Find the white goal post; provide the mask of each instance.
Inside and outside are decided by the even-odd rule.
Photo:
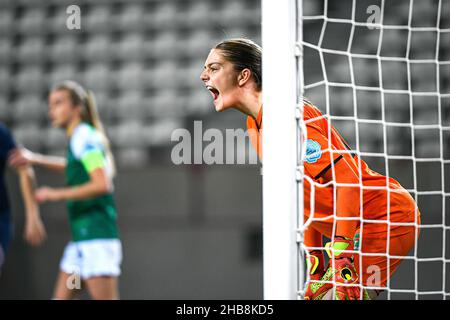
[[[297,294],[299,287],[303,282],[302,269],[303,263],[299,263],[298,238],[297,228],[298,221],[301,217],[303,202],[299,195],[303,194],[302,184],[296,180],[298,167],[298,151],[300,140],[297,133],[299,112],[296,108],[298,99],[297,72],[296,47],[297,36],[296,17],[298,8],[296,0],[262,0],[262,7],[263,84],[264,88],[263,95],[263,154],[263,249],[264,271],[264,299],[297,299]]]

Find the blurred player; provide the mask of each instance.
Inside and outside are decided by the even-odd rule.
[[[10,206],[8,198],[4,176],[7,162],[9,156],[16,148],[16,144],[12,136],[7,128],[4,124],[0,123],[0,272],[8,249],[12,234],[12,226],[10,214]],[[34,197],[34,192],[35,178],[33,169],[30,166],[24,165],[16,168],[19,175],[21,192],[24,201],[26,214],[25,219],[24,237],[29,244],[33,246],[38,246],[43,242],[46,236],[45,229],[40,217],[39,208]]]
[[[374,299],[379,293],[378,289],[363,290],[360,285],[381,288],[386,286],[388,278],[392,275],[402,260],[397,257],[406,256],[415,243],[417,230],[414,224],[420,224],[420,214],[412,196],[396,181],[374,172],[355,154],[346,151],[351,150],[344,140],[314,105],[304,100],[304,119],[306,126],[306,156],[304,160],[305,175],[314,182],[313,186],[306,178],[304,185],[304,210],[305,222],[309,217],[314,218],[305,233],[305,245],[310,249],[308,255],[308,271],[312,282],[308,283],[305,294],[305,299]],[[212,94],[216,111],[220,112],[232,108],[236,109],[247,115],[247,125],[251,141],[261,159],[262,104],[261,48],[252,41],[244,39],[232,39],[220,43],[211,50],[206,60],[201,78],[207,88]],[[325,266],[322,235],[332,240],[324,246],[329,257],[329,265]],[[362,209],[360,207],[360,180],[364,186],[379,187],[371,189],[363,189]],[[315,187],[314,210],[310,210],[310,192]],[[347,186],[320,186],[329,182],[344,183]],[[408,223],[407,226],[392,225],[388,231],[388,222]],[[360,208],[365,222],[361,223]],[[386,254],[396,257],[388,260]],[[385,191],[388,183],[390,192]],[[334,289],[331,280],[336,283]],[[280,113],[285,106],[280,106]],[[334,190],[337,196],[334,201]],[[332,215],[336,208],[336,216]]]
[[[40,187],[34,196],[41,203],[52,201],[66,201],[73,240],[66,246],[60,265],[60,271],[54,292],[54,299],[73,299],[79,290],[76,277],[81,277],[78,282],[84,282],[92,299],[119,299],[118,279],[122,257],[122,251],[116,220],[116,209],[113,197],[113,178],[115,174],[113,159],[106,136],[99,118],[92,94],[73,81],[67,81],[53,87],[49,95],[49,116],[54,126],[65,130],[68,140],[66,159],[40,155],[25,149],[18,150],[11,157],[11,164],[15,166],[26,164],[41,166],[65,174],[67,187],[63,188]]]

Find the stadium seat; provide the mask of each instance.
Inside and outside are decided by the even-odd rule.
[[[47,47],[44,43],[44,39],[42,38],[33,37],[25,40],[21,42],[20,46],[17,48],[16,57],[22,64],[39,64],[43,61],[47,51]]]
[[[128,31],[126,32],[134,31],[138,31],[142,30],[142,27],[145,19],[144,14],[143,6],[140,4],[130,4],[125,7],[123,11],[119,14],[116,20],[117,28],[123,31]]]
[[[57,38],[50,47],[48,53],[51,59],[55,63],[65,63],[74,62],[78,58],[79,54],[77,54],[78,47],[77,40],[73,37],[68,37],[62,36]]]
[[[433,1],[419,1],[418,3],[414,3],[413,10],[413,18],[411,22],[411,27],[436,27],[436,16],[437,2]]]
[[[53,149],[62,150],[64,155],[64,153],[66,148],[66,139],[65,135],[63,131],[59,129],[51,127],[46,127],[40,129],[43,140],[47,149]]]
[[[138,90],[144,88],[143,72],[142,63],[131,62],[124,65],[122,67],[116,74],[116,79],[117,87],[121,90],[127,91],[130,90]]]
[[[96,104],[97,108],[100,115],[102,122],[106,125],[108,124],[111,117],[112,107],[111,108],[113,99],[112,100],[109,96],[109,91],[104,91],[98,90],[94,92],[93,91]]]
[[[141,148],[145,145],[145,141],[142,135],[143,125],[141,121],[137,118],[131,119],[122,121],[119,125],[112,130],[111,127],[110,134],[111,138],[114,143],[115,147],[124,148]]]
[[[167,89],[159,89],[149,102],[149,106],[150,114],[155,117],[172,116],[181,116],[183,112],[180,108],[181,101],[178,97],[176,89],[165,88]]]
[[[21,97],[15,101],[12,112],[13,118],[17,123],[30,122],[37,124],[43,119],[47,119],[47,110],[46,101],[41,99],[40,95],[27,95]]]
[[[110,41],[108,35],[102,34],[98,34],[100,35],[95,35],[91,36],[85,45],[83,52],[86,59],[91,62],[103,61],[103,62],[108,60],[112,57]]]
[[[38,123],[32,122],[20,122],[20,124],[14,128],[13,132],[16,142],[21,145],[32,150],[38,150],[41,148],[43,140],[41,128],[40,128]]]
[[[45,8],[35,7],[25,11],[24,15],[20,19],[18,22],[18,29],[21,33],[29,35],[37,35],[44,34],[46,29],[46,25],[47,17],[45,13]]]
[[[153,29],[166,30],[172,29],[178,25],[178,19],[179,15],[177,11],[176,3],[172,1],[163,1],[159,2],[149,21],[147,21],[148,25]]]
[[[115,152],[115,160],[118,165],[122,167],[132,168],[135,167],[141,167],[149,163],[149,155],[146,149],[138,148],[125,147],[121,148]]]
[[[183,48],[183,53],[191,57],[202,57],[202,59],[205,59],[211,47],[217,43],[214,41],[212,35],[210,31],[205,29],[199,29],[189,34],[188,38],[180,40],[180,48]]]
[[[153,88],[158,89],[171,88],[175,87],[178,80],[177,68],[175,61],[170,59],[165,60],[161,60],[155,68],[150,71],[145,75],[145,79],[150,82]]]
[[[355,84],[359,86],[378,86],[379,84],[378,64],[376,60],[372,59],[357,58],[352,60],[353,70],[354,74]],[[363,70],[368,70],[364,73]]]
[[[51,32],[56,35],[62,35],[66,36],[70,34],[70,30],[67,29],[67,24],[66,26],[68,16],[66,12],[66,6],[59,6],[62,4],[58,4],[57,11],[56,9],[52,16],[49,16],[46,24],[47,26],[47,30]]]
[[[232,0],[225,3],[220,10],[216,11],[214,16],[217,20],[215,21],[220,21],[226,26],[243,26],[253,19],[252,15],[246,8],[245,1]]]
[[[435,59],[436,53],[436,49],[437,33],[433,31],[433,32],[416,31],[411,33],[411,42],[410,53],[409,58],[414,60],[423,59]]]
[[[156,38],[152,42],[152,47],[151,52],[152,56],[159,59],[166,58],[172,58],[176,57],[179,53],[179,49],[177,35],[173,32],[165,30],[160,32]]]
[[[408,86],[408,79],[407,66],[405,62],[395,61],[387,61],[382,63],[382,78],[382,82],[383,88],[393,90],[407,90]]]
[[[12,12],[7,10],[1,10],[0,13],[0,36],[8,36],[10,35],[14,25],[13,16]]]
[[[61,82],[67,80],[72,80],[77,81],[80,76],[80,73],[76,70],[74,66],[70,64],[63,64],[61,65],[57,65],[53,70],[49,72],[48,77],[50,85],[53,85],[59,82]]]
[[[212,16],[211,14],[215,7],[212,3],[205,1],[199,1],[192,3],[190,3],[187,9],[180,17],[181,22],[185,27],[192,28],[207,27],[210,23]]]
[[[87,29],[91,33],[99,33],[106,34],[112,30],[113,24],[113,18],[111,10],[111,6],[105,5],[97,5],[89,9],[87,17],[85,18],[85,22],[81,23],[85,26],[81,28]]]
[[[150,145],[155,146],[165,146],[171,144],[171,136],[174,130],[178,129],[183,127],[181,122],[181,118],[165,117],[167,118],[161,118],[154,123],[146,127],[146,140]]]
[[[11,109],[7,99],[4,95],[0,95],[0,119],[4,122],[8,121],[10,116]]]
[[[180,86],[184,88],[188,88],[192,90],[198,90],[203,88],[203,84],[200,79],[200,75],[203,69],[203,63],[204,63],[203,59],[197,59],[186,65],[177,72],[177,78]]]
[[[97,64],[93,64],[85,71],[84,76],[84,82],[85,86],[95,92],[98,90],[105,90],[109,89],[112,84],[113,79],[111,76],[111,72],[109,67],[102,63]]]
[[[144,105],[145,101],[144,101],[142,92],[137,90],[124,91],[122,95],[117,99],[117,105],[113,106],[116,108],[112,114],[120,120],[128,123],[134,120],[141,120],[144,111]]]
[[[117,44],[116,56],[122,60],[127,62],[139,60],[143,59],[145,54],[144,49],[144,45],[145,45],[143,36],[139,33],[129,33],[119,42]]]
[[[7,62],[11,61],[13,51],[12,48],[12,41],[6,38],[1,40],[0,41],[0,61]]]
[[[48,84],[47,79],[43,70],[41,66],[30,66],[20,70],[20,71],[16,76],[14,80],[14,85],[16,90],[20,92],[35,93],[41,93],[48,88]]]
[[[207,90],[193,90],[189,96],[183,101],[183,106],[187,115],[192,115],[205,114],[215,112],[214,107],[211,96]]]
[[[3,85],[0,85],[0,93],[2,93],[4,94],[8,92],[11,86],[10,81],[10,74],[9,70],[5,67],[0,67],[0,83]]]
[[[436,79],[436,65],[433,63],[421,63],[417,64],[410,64],[411,84],[411,90],[417,92],[437,92],[437,87],[435,79]]]
[[[407,30],[388,29],[384,31],[382,37],[381,50],[380,54],[384,57],[399,57],[406,58],[407,40],[408,34]]]
[[[415,156],[421,158],[440,158],[440,142],[438,130],[415,130],[415,141],[416,139],[415,148]]]
[[[450,33],[441,33],[440,38],[439,49],[439,53],[440,59],[447,61],[450,61]]]

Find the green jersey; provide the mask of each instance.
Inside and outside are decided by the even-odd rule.
[[[67,205],[70,225],[73,241],[79,241],[97,239],[114,239],[118,238],[118,230],[116,222],[116,208],[112,192],[106,194],[88,199],[80,200],[71,200],[67,201]],[[69,142],[67,153],[66,176],[66,184],[71,187],[82,185],[90,181],[89,173],[98,168],[103,168],[110,179],[112,179],[112,167],[110,159],[106,155],[105,148],[100,135],[93,127],[85,123],[80,123],[74,130]]]

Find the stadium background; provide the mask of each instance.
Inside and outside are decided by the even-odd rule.
[[[73,79],[93,90],[119,166],[116,188],[120,230],[124,249],[123,273],[120,279],[121,297],[127,299],[262,299],[262,184],[259,165],[174,165],[169,157],[174,144],[169,138],[176,127],[192,130],[194,120],[203,120],[203,128],[245,128],[245,118],[234,110],[216,115],[209,95],[198,78],[211,45],[228,37],[248,37],[261,44],[261,6],[258,0],[210,1],[206,0],[98,1],[10,1],[0,0],[0,119],[11,127],[17,141],[32,150],[50,154],[64,154],[64,133],[49,127],[46,111],[46,96],[50,85],[58,80]],[[22,241],[23,217],[17,179],[9,171],[8,181],[15,225],[15,237],[0,279],[0,299],[48,299],[51,295],[63,248],[69,238],[65,207],[62,203],[44,205],[41,210],[48,234],[47,242],[37,250],[29,247]],[[450,214],[450,202],[442,215],[442,196],[420,196],[419,201],[423,223],[443,223],[442,228],[423,229],[418,249],[419,257],[442,257],[449,245],[444,218]],[[445,189],[450,190],[449,165],[442,174],[440,163],[417,163],[417,185],[420,190],[441,190],[441,177],[446,176]],[[419,262],[417,290],[443,290],[443,269],[450,269],[442,262]],[[398,122],[410,122],[408,96],[398,94],[386,97],[386,119]],[[414,103],[413,124],[435,124],[439,119],[436,99],[420,98]],[[382,119],[379,93],[358,92],[358,116],[367,119]],[[331,112],[335,115],[353,115],[351,90],[329,87]],[[434,130],[416,133],[415,157],[434,157],[439,154],[439,141]],[[341,51],[349,36],[349,24],[331,23],[327,26],[323,47]],[[383,147],[382,126],[360,126],[360,150],[379,152]],[[339,82],[348,82],[349,66],[337,55],[327,54],[325,64],[328,80]],[[400,155],[411,154],[410,131],[388,131],[388,151]],[[384,33],[382,55],[405,56],[404,31]],[[376,50],[379,31],[357,28],[354,35],[354,52]],[[407,188],[413,188],[412,161],[389,161],[389,172]],[[410,58],[429,56],[436,44],[430,34],[413,34]],[[324,74],[317,53],[307,49],[305,53],[305,83],[319,81]],[[354,60],[362,85],[378,86],[379,76],[370,59]],[[408,81],[402,64],[390,64],[383,75],[383,82],[402,90]],[[395,288],[414,289],[414,263],[404,262],[392,281]],[[386,1],[392,21],[402,24],[407,23],[408,1]],[[433,91],[433,70],[425,69],[411,72],[415,88]],[[66,25],[66,7],[75,3],[81,7],[81,30],[67,30]],[[436,1],[415,1],[418,23],[432,19]],[[329,1],[329,16],[349,18],[352,1]],[[305,40],[316,44],[322,25],[320,20],[305,24]],[[334,123],[355,148],[355,125],[350,120]],[[63,178],[38,169],[37,173],[39,185],[62,185]],[[308,97],[322,109],[325,105],[324,85],[305,92]],[[450,93],[450,69],[443,67],[439,81],[441,92]],[[450,98],[441,100],[441,125],[450,124]],[[443,34],[439,48],[442,59],[450,60],[450,38]],[[380,1],[358,1],[356,17],[363,22],[368,18],[364,8]],[[305,13],[322,11],[321,1],[305,1]],[[450,133],[444,130],[443,158],[450,159]],[[374,158],[366,159],[376,171],[385,172],[383,163]],[[444,6],[442,26],[449,27],[450,6]],[[414,298],[412,294],[402,294],[392,298]],[[440,298],[427,295],[422,298]]]

